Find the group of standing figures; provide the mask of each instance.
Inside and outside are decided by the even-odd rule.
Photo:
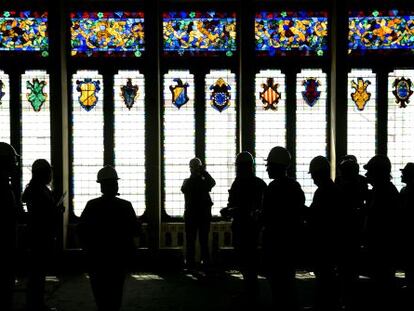
[[[357,309],[356,291],[361,268],[361,252],[367,263],[362,271],[369,274],[376,303],[373,310],[385,308],[392,310],[392,293],[394,288],[396,263],[405,270],[407,287],[410,293],[414,293],[414,260],[410,251],[414,236],[411,221],[414,216],[414,163],[408,163],[402,170],[402,182],[407,185],[399,192],[391,181],[391,163],[385,155],[375,155],[365,166],[366,176],[359,175],[359,165],[355,156],[345,156],[340,162],[336,180],[332,181],[330,163],[325,157],[317,156],[310,162],[309,173],[317,188],[310,206],[306,208],[304,194],[299,183],[287,175],[292,160],[290,154],[284,147],[273,147],[267,158],[267,171],[272,182],[268,185],[254,174],[254,159],[249,152],[241,152],[236,159],[236,177],[229,191],[228,205],[220,211],[223,217],[232,219],[233,241],[245,286],[243,298],[249,304],[257,303],[259,262],[263,260],[265,273],[270,285],[274,308],[283,311],[299,310],[295,278],[296,271],[304,265],[315,273],[316,285],[315,310],[328,311]],[[131,260],[135,252],[134,237],[139,235],[140,227],[131,203],[118,197],[118,175],[114,168],[106,166],[98,172],[97,181],[100,185],[102,196],[88,202],[80,218],[79,233],[82,246],[87,255],[88,271],[93,293],[99,311],[115,311],[121,309],[123,286]],[[44,301],[45,279],[56,240],[59,220],[63,211],[61,200],[56,199],[49,187],[52,177],[52,168],[46,160],[39,159],[33,163],[31,180],[21,196],[28,208],[29,265],[28,269],[27,300],[28,311],[48,311]],[[216,183],[197,157],[190,161],[190,177],[184,180],[181,190],[185,198],[186,264],[189,269],[195,269],[195,243],[198,234],[200,243],[202,264],[209,265],[208,235],[210,227],[212,202],[210,192]],[[10,179],[17,169],[18,155],[10,145],[0,142],[0,192],[2,216],[0,220],[0,243],[3,249],[2,263],[0,267],[0,310],[12,311],[17,213],[17,206]],[[259,243],[263,249],[259,253]]]
[[[395,273],[397,267],[405,270],[408,293],[414,293],[414,259],[410,252],[414,239],[414,230],[411,222],[414,216],[414,163],[408,163],[401,171],[401,180],[407,185],[399,192],[391,181],[391,162],[385,155],[376,155],[364,166],[365,176],[360,175],[357,159],[352,155],[345,156],[340,160],[336,181],[331,180],[331,165],[323,155],[313,158],[309,165],[309,173],[317,188],[310,206],[305,206],[305,196],[300,184],[287,174],[292,161],[289,151],[282,147],[273,147],[267,158],[267,171],[271,181],[269,185],[254,175],[254,159],[249,152],[241,152],[236,159],[236,177],[229,191],[228,206],[221,210],[222,217],[232,218],[233,243],[245,283],[244,302],[255,304],[258,294],[258,274],[260,262],[264,263],[264,271],[270,285],[274,308],[285,311],[299,310],[295,279],[296,271],[304,266],[314,272],[316,281],[314,309],[324,311],[345,310],[359,310],[358,283],[360,274],[368,275],[371,281],[370,292],[373,298],[370,302],[374,311],[383,308],[393,309],[393,293],[395,289]],[[198,227],[202,261],[208,262],[208,247],[207,240],[210,224],[212,202],[209,193],[215,184],[214,180],[203,168],[201,161],[196,158],[190,161],[191,177],[185,180],[182,189],[185,196],[185,218],[187,245],[187,265],[191,268],[194,264],[194,245]],[[259,256],[259,239],[262,247],[263,256]]]

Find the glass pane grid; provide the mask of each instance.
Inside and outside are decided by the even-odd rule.
[[[2,71],[0,71],[0,141],[3,142],[10,143],[10,95],[9,76]]]
[[[104,161],[103,129],[104,125],[103,108],[103,80],[101,75],[96,71],[79,71],[72,77],[72,110],[72,125],[73,161],[72,166],[73,174],[72,178],[73,194],[73,205],[75,214],[80,216],[88,200],[100,196],[100,188],[96,181],[97,172],[103,167]],[[83,81],[88,78],[94,81],[99,81],[100,91],[96,93],[97,101],[95,107],[89,111],[82,108],[79,102],[79,98],[81,94],[77,89],[77,81]],[[91,93],[86,95],[93,96]]]
[[[376,85],[376,74],[369,69],[362,69],[360,70],[352,70],[348,77],[348,122],[347,153],[355,155],[361,165],[366,164],[370,158],[376,154],[376,128],[377,124],[376,117],[377,110]],[[371,98],[366,104],[362,111],[358,110],[357,106],[352,99],[351,94],[355,92],[355,90],[352,86],[352,82],[358,83],[358,78],[363,78],[364,81],[368,80],[370,84],[366,90],[371,94]]]
[[[220,215],[219,210],[227,205],[228,197],[228,192],[235,177],[235,171],[236,141],[236,120],[237,116],[236,109],[236,80],[235,75],[228,70],[212,70],[206,76],[205,80],[206,102],[206,118],[205,122],[206,134],[206,168],[216,182],[216,186],[212,190],[211,195],[213,203],[212,212],[213,215]],[[220,112],[212,107],[212,101],[211,97],[212,91],[210,88],[221,77],[230,87],[229,91],[231,98],[228,108]]]
[[[279,70],[261,70],[256,76],[255,84],[256,88],[255,129],[256,175],[269,183],[270,180],[266,171],[266,159],[270,150],[276,146],[281,146],[286,147],[286,94],[285,75]],[[278,84],[277,90],[280,94],[281,97],[277,106],[277,110],[267,109],[269,110],[264,110],[264,105],[260,97],[260,92],[263,92],[262,84],[266,85],[268,78],[273,78],[274,84]]]
[[[164,204],[166,213],[171,216],[183,216],[184,212],[184,196],[180,189],[184,179],[189,177],[190,173],[188,163],[195,155],[195,121],[194,98],[194,80],[193,76],[189,71],[179,70],[171,70],[164,77],[164,113],[163,117],[164,135],[163,145],[164,157]],[[169,87],[178,85],[174,79],[181,79],[184,85],[188,82],[187,93],[189,101],[179,108],[173,105],[172,94]]]
[[[401,181],[401,174],[400,170],[404,167],[407,162],[414,162],[414,97],[411,95],[411,102],[407,104],[407,108],[400,108],[400,105],[396,102],[396,98],[393,93],[394,88],[393,86],[394,80],[402,78],[409,79],[414,83],[414,70],[397,70],[389,74],[388,87],[388,155],[392,164],[392,170],[393,182],[399,190],[405,185]]]
[[[51,151],[50,112],[50,107],[49,96],[50,92],[49,79],[49,75],[44,71],[26,71],[21,78],[21,83],[22,115],[21,119],[22,125],[22,152],[21,156],[22,162],[22,186],[25,187],[29,182],[31,178],[31,166],[36,159],[46,159],[50,164],[51,158]],[[29,97],[35,105],[37,111],[33,108]],[[39,107],[40,103],[43,104]]]
[[[297,107],[296,112],[296,174],[297,180],[301,185],[306,197],[306,204],[309,206],[312,201],[316,188],[309,173],[309,164],[314,157],[320,155],[327,157],[327,75],[318,69],[313,70],[303,70],[297,75],[296,88]],[[315,91],[320,93],[319,98],[311,108],[312,100],[310,99],[310,104],[305,101],[303,93],[306,89],[304,82],[307,78],[314,79],[320,84]]]
[[[144,93],[145,89],[144,76],[136,71],[119,71],[114,78],[114,100],[115,104],[114,111],[115,123],[114,127],[115,153],[115,163],[116,169],[120,178],[119,183],[119,191],[122,198],[131,201],[137,215],[142,215],[145,210],[145,108],[144,103],[145,95]],[[128,99],[128,94],[122,95],[123,90],[128,92],[128,88],[121,89],[126,86],[130,85],[131,98],[136,100],[133,105],[129,110],[126,104],[124,98]]]

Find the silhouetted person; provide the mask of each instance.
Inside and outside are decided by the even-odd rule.
[[[413,300],[414,288],[414,257],[413,253],[414,237],[414,228],[413,224],[414,218],[414,163],[409,162],[401,171],[401,181],[407,185],[400,190],[400,197],[402,210],[401,221],[400,223],[402,228],[400,229],[402,240],[402,257],[405,270],[405,276],[408,289],[409,298]]]
[[[341,190],[343,194],[344,212],[343,216],[344,228],[344,247],[342,254],[339,258],[340,262],[339,271],[343,297],[343,302],[346,307],[352,309],[356,303],[356,288],[359,275],[359,265],[361,257],[362,230],[365,218],[366,208],[366,204],[368,197],[368,186],[366,177],[359,174],[359,165],[355,156],[351,155],[345,155],[340,162],[338,174],[335,182]]]
[[[211,216],[211,208],[213,204],[209,193],[216,183],[209,173],[204,168],[200,159],[194,157],[189,163],[190,170],[191,174],[190,177],[184,180],[181,190],[184,194],[185,200],[185,209],[184,216],[186,235],[186,264],[188,268],[194,268],[195,264],[195,245],[197,234],[199,238],[201,253],[201,259],[203,264],[208,264],[209,260],[209,256],[208,237],[210,228]]]
[[[330,177],[330,163],[324,156],[317,156],[310,161],[309,172],[314,182],[317,187],[310,207],[311,215],[309,222],[312,234],[312,243],[314,255],[313,260],[314,270],[316,278],[316,309],[321,310],[332,311],[339,307],[338,262],[343,255],[344,235],[344,214],[343,195],[338,186],[334,183]]]
[[[44,298],[45,290],[46,274],[49,267],[53,264],[55,255],[58,230],[62,215],[63,210],[59,208],[49,187],[52,179],[52,169],[47,160],[39,159],[32,164],[32,177],[22,196],[22,201],[27,204],[28,218],[29,259],[28,268],[27,301],[27,309],[35,311],[42,310],[50,310],[46,306]]]
[[[114,168],[110,166],[106,166],[98,172],[97,181],[100,184],[102,196],[88,202],[81,216],[79,227],[79,233],[83,247],[86,252],[88,260],[90,281],[95,300],[99,311],[116,311],[120,309],[122,303],[123,287],[127,272],[135,253],[136,247],[133,238],[139,234],[139,224],[131,202],[117,198],[118,192],[118,175]]]
[[[298,246],[302,224],[301,217],[301,209],[304,207],[305,197],[300,185],[294,180],[287,176],[287,170],[291,162],[291,157],[289,152],[283,147],[274,147],[270,152],[267,158],[267,170],[269,178],[273,179],[264,192],[262,218],[264,228],[263,235],[264,258],[267,272],[267,277],[271,287],[273,303],[277,310],[297,310],[295,278],[297,264]]]
[[[1,215],[0,220],[0,244],[2,248],[2,258],[0,266],[0,310],[9,311],[12,309],[12,301],[15,278],[14,274],[15,270],[16,232],[17,213],[16,200],[11,185],[11,178],[14,174],[17,168],[18,155],[12,146],[4,142],[0,142],[0,211]]]
[[[366,244],[374,289],[374,298],[379,307],[391,308],[391,294],[393,290],[395,273],[393,265],[395,258],[395,250],[396,215],[399,205],[399,194],[396,188],[391,181],[391,164],[389,158],[383,155],[375,155],[364,167],[367,171],[366,175],[369,183],[373,186],[372,192],[372,196],[367,206],[367,213],[366,230],[367,240]]]
[[[229,191],[228,206],[220,211],[224,217],[232,217],[233,245],[235,249],[238,260],[239,266],[245,282],[245,291],[244,296],[249,302],[253,302],[257,295],[258,289],[257,271],[258,269],[258,253],[257,255],[258,240],[260,228],[257,217],[262,207],[263,194],[267,184],[261,179],[255,176],[254,171],[254,160],[252,156],[249,152],[244,151],[237,155],[236,160],[236,177]]]

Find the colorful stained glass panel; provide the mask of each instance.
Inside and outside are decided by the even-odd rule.
[[[48,18],[46,12],[23,11],[19,12],[13,11],[4,11],[0,13],[0,51],[27,52],[40,52],[42,56],[48,56]]]
[[[130,12],[118,11],[116,12],[83,12],[71,13],[71,38],[72,56],[86,56],[88,57],[101,55],[108,56],[131,56],[140,57],[144,49],[144,12]]]
[[[327,12],[315,12],[297,11],[295,12],[283,11],[281,12],[260,12],[256,14],[255,23],[255,36],[256,50],[261,56],[289,55],[293,54],[319,56],[325,55],[328,48],[328,21]]]
[[[390,10],[388,11],[356,12],[350,12],[349,23],[349,42],[348,46],[350,54],[358,55],[368,53],[374,53],[379,51],[386,52],[384,51],[393,52],[392,51],[414,53],[414,12],[404,12],[396,10]]]
[[[224,54],[231,57],[236,49],[236,13],[227,13],[211,11],[205,12],[193,11],[191,12],[165,12],[163,15],[163,45],[165,54],[192,55],[219,55]]]

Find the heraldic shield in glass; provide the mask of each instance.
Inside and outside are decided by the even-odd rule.
[[[169,88],[171,92],[172,96],[172,101],[173,105],[177,107],[179,109],[186,104],[189,100],[188,94],[187,93],[187,89],[189,86],[188,82],[184,83],[180,78],[176,78],[172,80],[177,84],[175,85],[170,85]]]
[[[31,80],[33,81],[26,81],[26,85],[27,89],[29,92],[27,94],[27,98],[31,105],[34,111],[38,112],[42,109],[41,108],[47,99],[47,95],[44,91],[44,89],[46,85],[46,81],[41,81],[37,78],[35,78]]]
[[[368,87],[371,83],[369,80],[365,80],[365,82],[363,78],[358,78],[356,83],[354,80],[351,82],[351,86],[354,90],[354,91],[351,95],[352,100],[353,100],[357,107],[358,111],[363,111],[367,103],[370,99],[372,94],[367,91]]]
[[[121,91],[120,95],[124,102],[126,106],[129,110],[132,108],[135,103],[136,99],[139,97],[139,89],[138,85],[133,85],[132,83],[132,79],[128,77],[126,85],[121,86]]]
[[[2,104],[2,100],[5,94],[4,90],[3,92],[4,88],[4,84],[2,80],[0,80],[0,105]]]
[[[98,97],[97,94],[99,93],[100,89],[100,81],[94,81],[90,78],[86,78],[82,81],[78,80],[76,82],[77,86],[76,90],[81,93],[78,97],[79,103],[83,109],[87,111],[91,111],[96,105],[98,101]]]
[[[412,96],[413,92],[412,87],[412,83],[411,79],[407,79],[403,77],[396,79],[393,84],[393,89],[394,87],[393,93],[396,98],[396,103],[400,105],[400,108],[406,108],[408,103],[410,102],[410,97]]]
[[[303,98],[307,104],[311,107],[312,107],[316,104],[320,97],[321,93],[318,89],[318,88],[321,84],[319,80],[315,78],[308,78],[303,81],[303,85],[305,89],[302,93]]]
[[[259,92],[260,99],[262,100],[264,110],[277,110],[277,105],[279,102],[281,98],[281,94],[278,90],[279,84],[275,83],[273,78],[268,78],[265,85],[265,83],[264,83],[260,86],[263,88],[263,92]]]
[[[218,111],[221,112],[225,110],[229,107],[230,103],[231,96],[230,92],[231,88],[229,84],[222,78],[220,78],[212,85],[208,88],[212,91],[210,98],[212,107]]]

